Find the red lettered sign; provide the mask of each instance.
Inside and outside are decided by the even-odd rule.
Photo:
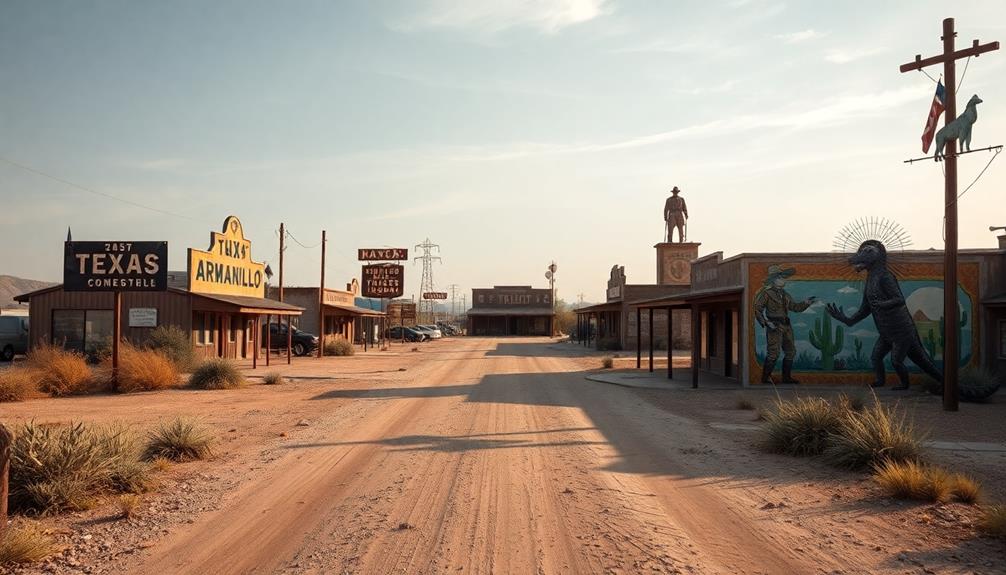
[[[361,293],[363,297],[382,298],[394,298],[401,297],[404,292],[404,266],[397,264],[373,264],[362,266],[362,288]]]

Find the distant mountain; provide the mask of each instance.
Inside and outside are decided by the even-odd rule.
[[[19,304],[12,299],[16,296],[55,285],[54,283],[20,278],[12,276],[0,275],[0,308],[6,309],[11,308],[20,308],[27,309],[27,305]]]

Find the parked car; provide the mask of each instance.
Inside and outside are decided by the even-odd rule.
[[[299,330],[295,327],[291,326],[291,333],[290,337],[292,353],[298,356],[306,356],[316,349],[319,341],[319,338],[313,334]],[[287,328],[286,324],[273,322],[268,325],[269,333],[269,342],[271,350],[279,350],[286,349],[287,343]],[[266,326],[263,326],[262,335],[262,341],[265,345],[266,337]]]
[[[418,326],[413,326],[413,328],[427,335],[428,339],[439,339],[443,337],[442,332],[438,329],[430,326],[422,325],[416,325]]]
[[[29,338],[29,321],[28,317],[15,315],[4,315],[0,317],[0,360],[7,361],[12,361],[15,355],[27,353]]]
[[[451,324],[443,322],[439,322],[437,325],[445,336],[454,336],[459,335],[460,331],[457,327]]]
[[[413,342],[421,342],[427,339],[426,335],[418,331],[408,327],[397,326],[393,326],[386,331],[387,338],[393,340],[399,340],[403,339],[403,331],[405,332],[404,338],[406,341]]]

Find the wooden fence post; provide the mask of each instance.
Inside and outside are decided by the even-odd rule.
[[[10,454],[13,437],[10,431],[0,422],[0,539],[2,539],[7,528],[8,518],[8,480],[10,464]]]

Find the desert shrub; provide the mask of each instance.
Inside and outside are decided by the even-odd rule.
[[[140,349],[124,342],[120,347],[119,367],[114,384],[115,391],[126,393],[141,391],[149,391],[179,386],[179,374],[175,363],[162,353],[158,351]]]
[[[992,505],[985,509],[982,515],[979,525],[982,530],[990,535],[1002,538],[1006,538],[1006,505]]]
[[[37,388],[39,376],[36,369],[21,367],[14,367],[0,371],[0,402],[10,402],[21,401],[42,395]]]
[[[329,336],[325,338],[324,351],[325,355],[336,356],[347,356],[354,355],[355,349],[352,343],[345,338],[340,336]]]
[[[148,433],[143,457],[148,460],[164,459],[172,461],[187,461],[203,459],[209,455],[214,438],[210,430],[194,419],[179,417],[170,421],[160,423],[158,427]]]
[[[952,493],[951,488],[950,476],[942,469],[932,466],[928,466],[913,460],[904,461],[884,460],[876,465],[874,478],[881,487],[889,496],[901,499],[907,499],[932,502],[943,502],[949,500]]]
[[[597,349],[600,351],[621,351],[622,347],[619,339],[615,337],[605,337],[607,338],[602,338],[597,341]]]
[[[149,483],[148,473],[149,467],[139,462],[140,450],[137,438],[125,428],[117,425],[101,426],[77,423],[62,426],[37,424],[32,422],[23,425],[17,430],[11,447],[10,500],[12,507],[30,513],[40,514],[88,508],[94,496],[108,493],[143,490]]]
[[[267,385],[276,385],[285,383],[285,380],[281,374],[277,372],[271,372],[263,375],[263,383]]]
[[[222,358],[212,358],[204,361],[193,370],[189,380],[189,386],[201,389],[228,389],[242,386],[246,384],[246,380],[244,376],[233,362]]]
[[[866,404],[863,396],[859,394],[850,395],[845,393],[843,393],[838,396],[838,404],[842,409],[850,411],[861,411],[865,408]]]
[[[97,380],[92,370],[88,365],[83,355],[70,351],[54,345],[40,345],[33,348],[27,356],[27,367],[34,369],[38,375],[38,388],[41,392],[56,396],[62,396],[89,392],[95,390]]]
[[[959,397],[962,401],[973,402],[985,402],[1000,388],[1001,380],[994,372],[984,367],[969,366],[960,371],[958,377],[958,389]]]
[[[843,411],[821,398],[798,398],[791,401],[778,400],[773,410],[765,411],[761,442],[762,448],[771,452],[800,456],[810,456],[822,453],[829,441],[839,430],[842,424]]]
[[[614,362],[614,358],[610,356],[607,356],[602,359],[602,367],[605,369],[609,369],[613,368]]]
[[[33,522],[23,522],[16,525],[11,525],[0,538],[0,566],[17,564],[38,562],[57,552],[58,548],[55,542],[40,525]]]
[[[824,452],[825,459],[835,466],[850,469],[858,469],[887,460],[899,462],[919,459],[922,449],[922,440],[913,425],[897,407],[887,407],[875,400],[870,406],[858,411],[846,409],[841,410],[840,425],[837,433],[832,436]]]
[[[119,496],[116,500],[116,505],[122,518],[127,519],[134,517],[137,515],[141,501],[140,495],[128,493]]]
[[[180,370],[189,370],[195,363],[195,355],[192,345],[190,335],[180,328],[172,325],[162,325],[151,331],[147,344],[147,348],[163,353]]]
[[[954,499],[960,502],[970,504],[976,504],[981,497],[981,486],[979,482],[972,477],[968,475],[960,473],[951,473],[948,479],[950,492]]]

